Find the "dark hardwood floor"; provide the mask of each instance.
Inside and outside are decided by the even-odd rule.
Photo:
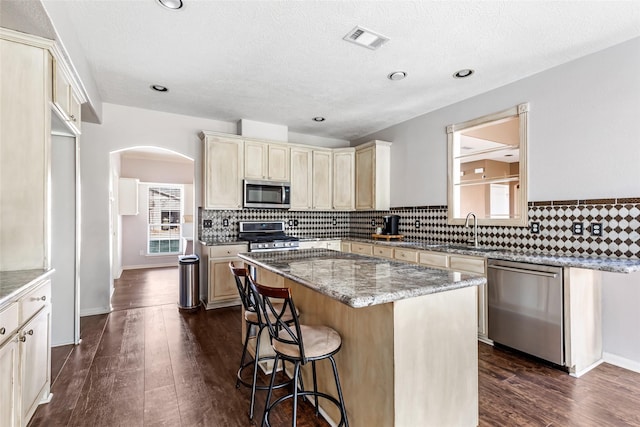
[[[52,350],[52,402],[38,407],[30,426],[243,426],[258,425],[266,393],[258,391],[255,421],[248,421],[249,390],[244,387],[235,389],[235,375],[241,351],[240,334],[242,326],[239,307],[184,313],[178,311],[174,300],[157,304],[152,286],[177,287],[177,269],[149,270],[126,271],[117,283],[113,298],[121,308],[108,315],[83,317],[81,321],[82,342],[79,346],[57,348]],[[640,426],[640,374],[603,364],[577,380],[563,372],[509,351],[479,343],[480,426]],[[312,408],[304,402],[298,418],[299,426],[325,426],[329,424],[315,417]],[[291,406],[277,409],[272,418],[273,426],[288,425]],[[136,308],[128,308],[125,293],[129,294]],[[159,294],[168,295],[171,289],[158,290]]]

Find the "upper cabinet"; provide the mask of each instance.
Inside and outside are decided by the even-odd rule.
[[[205,132],[201,132],[200,136],[204,144],[203,187],[203,204],[205,209],[242,209],[242,189],[244,148],[242,139],[229,138]]]
[[[78,94],[73,88],[67,67],[65,63],[54,59],[52,68],[53,70],[53,81],[52,85],[53,91],[53,103],[57,113],[68,125],[74,133],[79,134],[81,131],[81,105]]]
[[[289,146],[282,144],[276,144],[257,141],[245,141],[244,146],[244,162],[245,178],[262,180],[289,181],[290,177],[290,150]]]
[[[52,60],[49,50],[51,42],[2,29],[0,29],[0,133],[0,204],[2,208],[2,225],[0,229],[0,270],[18,270],[41,269],[50,267],[49,250],[49,182],[51,113],[48,107],[51,100]]]
[[[290,205],[290,210],[310,210],[313,206],[312,196],[313,192],[313,150],[310,148],[292,146],[290,151],[291,161],[291,171],[290,176],[291,180]]]
[[[341,148],[333,150],[333,208],[336,210],[355,210],[355,148]]]
[[[313,179],[312,204],[314,210],[332,210],[332,151],[327,149],[328,150],[313,150]]]
[[[388,210],[390,207],[390,155],[391,143],[384,141],[375,140],[355,147],[355,206],[356,210]]]

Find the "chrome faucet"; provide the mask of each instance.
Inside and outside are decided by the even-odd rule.
[[[465,223],[464,225],[465,227],[469,227],[469,221],[470,217],[473,217],[473,239],[469,239],[468,238],[467,243],[473,243],[473,247],[478,247],[477,221],[477,217],[476,216],[473,212],[469,212],[466,217]]]

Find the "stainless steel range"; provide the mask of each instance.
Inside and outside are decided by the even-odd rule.
[[[249,241],[249,252],[262,252],[282,250],[295,250],[299,248],[299,238],[285,234],[285,225],[284,221],[269,221],[265,222],[255,221],[239,221],[239,232],[238,239]]]

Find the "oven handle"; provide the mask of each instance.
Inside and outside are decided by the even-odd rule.
[[[546,277],[556,278],[558,273],[553,273],[534,270],[502,266],[494,265],[488,265],[487,267],[489,268],[506,271],[527,274],[536,275]]]

